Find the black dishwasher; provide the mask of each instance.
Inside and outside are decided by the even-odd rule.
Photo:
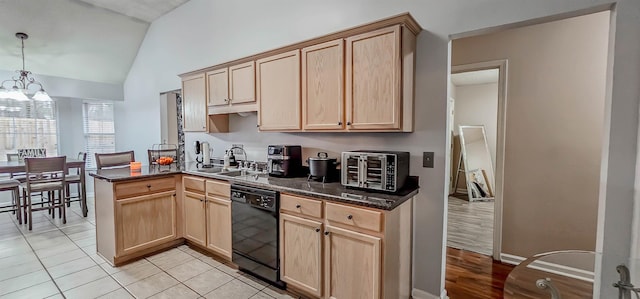
[[[285,288],[285,283],[280,280],[279,257],[279,193],[275,191],[262,189],[243,185],[232,184],[231,189],[232,211],[232,261],[242,270],[259,277],[281,288]]]

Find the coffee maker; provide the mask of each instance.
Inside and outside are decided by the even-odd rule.
[[[268,145],[268,157],[267,168],[269,176],[286,177],[294,177],[302,175],[302,150],[300,145]]]

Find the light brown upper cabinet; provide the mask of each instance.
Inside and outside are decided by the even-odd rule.
[[[295,131],[301,129],[300,73],[300,50],[295,50],[284,53],[257,60],[256,65],[257,76],[256,74],[258,107],[258,126],[261,131]]]
[[[346,122],[348,130],[405,131],[413,131],[413,79],[415,36],[400,25],[396,25],[350,37],[346,39]]]
[[[208,96],[209,114],[222,114],[240,112],[253,111],[257,111],[255,93],[255,61],[249,61],[249,62],[238,64],[229,67],[206,72]]]
[[[206,92],[205,78],[204,74],[197,74],[183,79],[182,84],[183,110],[183,124],[185,132],[207,132],[207,119]]]
[[[337,130],[344,129],[344,40],[340,39],[301,49],[302,51],[302,108],[303,130]]]
[[[414,83],[416,36],[423,30],[410,15],[407,13],[307,40],[181,75],[184,81],[190,76],[206,72],[206,97],[210,116],[239,112],[258,111],[258,126],[260,131],[305,132],[412,132],[414,124]]]
[[[228,115],[208,115],[207,104],[206,79],[205,73],[201,73],[188,76],[182,78],[183,121],[184,132],[202,132],[215,133],[228,132]]]

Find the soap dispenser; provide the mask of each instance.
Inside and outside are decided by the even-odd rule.
[[[224,168],[228,168],[230,165],[230,158],[228,154],[228,151],[225,151],[225,153],[223,157],[224,163]]]
[[[229,156],[229,165],[232,167],[234,167],[238,165],[236,159],[235,155],[233,154],[233,150],[230,150],[229,153],[228,158]]]

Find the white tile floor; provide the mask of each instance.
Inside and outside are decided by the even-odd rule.
[[[96,254],[95,218],[92,212],[87,218],[82,217],[78,203],[73,203],[67,214],[67,224],[62,224],[60,218],[52,219],[45,210],[34,214],[33,230],[29,231],[26,225],[18,225],[13,214],[0,212],[0,298],[197,298],[295,298],[290,295],[261,281],[184,245],[119,267],[112,267]],[[93,211],[93,202],[89,199],[89,211]]]

